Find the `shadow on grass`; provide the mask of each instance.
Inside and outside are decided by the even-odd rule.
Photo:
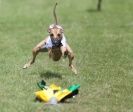
[[[87,9],[86,12],[91,13],[97,13],[102,12],[96,9]]]
[[[40,77],[43,78],[49,79],[50,78],[55,78],[62,79],[62,78],[61,74],[49,71],[44,72],[46,73],[40,73]]]

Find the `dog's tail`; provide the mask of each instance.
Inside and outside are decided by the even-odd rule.
[[[55,19],[55,23],[57,26],[58,23],[56,14],[55,9],[56,11],[57,1],[54,7],[53,12],[53,14]]]

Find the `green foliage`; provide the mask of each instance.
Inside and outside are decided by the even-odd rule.
[[[69,42],[75,53],[75,63],[79,72],[79,75],[75,75],[68,69],[68,60],[56,62],[56,63],[49,60],[47,53],[42,54],[38,56],[35,64],[28,69],[24,70],[22,68],[25,63],[31,58],[31,49],[47,35],[47,27],[54,21],[52,13],[53,7],[55,3],[55,0],[0,0],[0,53],[1,51],[0,60],[0,112],[71,112],[133,112],[133,48],[133,13],[132,15],[133,6],[132,8],[133,0],[103,0],[102,5],[102,12],[97,12],[96,10],[97,0],[66,0],[64,1],[58,0],[57,15],[59,21],[64,27],[68,42]],[[43,79],[49,84],[54,83],[65,88],[66,88],[73,84],[80,84],[81,86],[79,94],[76,98],[69,101],[71,103],[61,104],[54,106],[49,106],[42,103],[34,102],[35,97],[34,92],[38,90],[36,83]]]

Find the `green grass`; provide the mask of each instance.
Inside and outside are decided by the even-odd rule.
[[[47,35],[47,28],[53,21],[52,11],[55,0],[6,0],[0,0],[0,112],[71,112],[133,112],[133,39],[133,16],[132,12],[133,8],[133,0],[103,0],[102,11],[98,13],[95,9],[97,0],[84,0],[80,1],[74,0],[67,0],[63,1],[57,0],[59,4],[57,8],[57,13],[59,21],[64,26],[67,39],[74,51],[76,56],[74,63],[75,63],[80,74],[74,75],[68,68],[68,61],[63,62],[62,60],[56,63],[49,60],[47,53],[41,54],[38,57],[35,64],[28,69],[24,70],[22,68],[25,63],[31,58],[31,49]],[[72,84],[79,83],[81,86],[79,95],[75,99],[71,99],[70,103],[62,104],[55,106],[48,106],[43,103],[34,102],[35,97],[34,92],[38,90],[36,83],[43,79],[49,84],[54,83],[65,88]]]

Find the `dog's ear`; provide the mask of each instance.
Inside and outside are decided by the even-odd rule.
[[[59,29],[61,30],[61,33],[65,33],[64,32],[63,28]]]
[[[49,24],[49,27],[47,31],[49,32],[47,33],[50,33],[52,28],[54,28],[55,24],[51,24],[50,26]]]
[[[48,31],[49,34],[51,31],[51,29],[49,27],[47,31]]]

